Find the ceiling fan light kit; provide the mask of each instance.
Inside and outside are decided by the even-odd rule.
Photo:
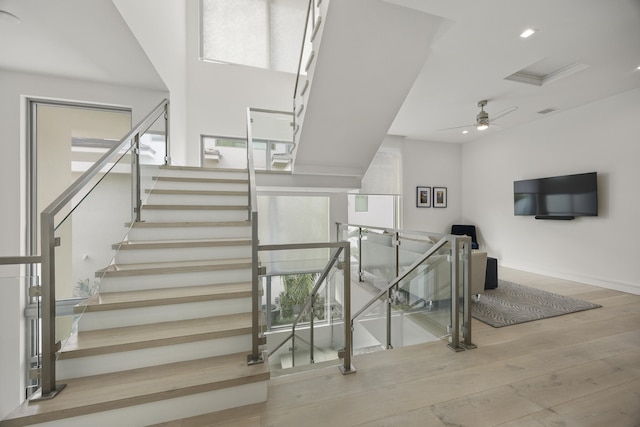
[[[489,126],[489,117],[488,113],[484,111],[484,107],[487,105],[488,101],[486,100],[480,100],[477,105],[482,109],[476,118],[476,127],[478,131],[486,130]]]

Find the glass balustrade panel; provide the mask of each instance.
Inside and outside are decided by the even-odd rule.
[[[392,345],[396,347],[436,340],[447,335],[451,314],[451,267],[450,246],[448,243],[416,267],[412,272],[399,282],[392,295],[394,318],[394,333],[392,333]]]
[[[262,111],[250,110],[251,124],[251,131],[254,161],[254,166],[256,170],[290,171],[293,159],[293,114],[288,112],[266,111]]]
[[[353,323],[352,340],[353,354],[356,355],[378,351],[386,349],[387,343],[387,311],[386,294],[368,307],[365,312],[356,318]],[[367,302],[371,295],[370,293],[363,294],[358,292],[357,288],[352,288],[352,304],[354,308],[358,307],[360,308]],[[367,297],[365,301],[363,297]]]
[[[314,363],[338,359],[338,350],[344,347],[344,321],[342,316],[344,295],[344,272],[338,269],[338,262],[334,264],[319,287],[313,305],[306,306],[312,290],[320,278],[329,260],[325,258],[321,268],[307,271],[300,270],[300,263],[295,268],[295,272],[288,274],[273,275],[274,271],[291,270],[295,263],[279,263],[266,266],[269,275],[263,278],[263,287],[266,291],[263,297],[263,309],[270,312],[269,321],[271,327],[268,333],[267,345],[270,353],[270,362],[274,372],[293,367],[297,367]],[[296,320],[295,337],[291,337],[293,324]],[[270,299],[268,306],[264,303]]]
[[[86,327],[93,328],[79,323],[81,317],[91,299],[99,292],[100,284],[104,277],[114,270],[115,250],[125,239],[128,229],[126,225],[132,221],[132,171],[130,149],[120,152],[115,161],[109,164],[86,186],[87,190],[77,197],[56,216],[55,238],[59,244],[55,249],[56,334],[56,340],[62,342],[62,351],[74,347],[77,339],[77,334]]]
[[[379,288],[383,288],[396,277],[395,234],[376,229],[363,229],[360,252],[361,265],[366,281],[371,282]]]

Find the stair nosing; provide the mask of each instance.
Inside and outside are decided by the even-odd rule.
[[[178,240],[170,241],[132,241],[125,241],[113,244],[111,249],[118,250],[132,250],[165,249],[192,248],[215,247],[246,246],[252,244],[251,238],[247,237],[248,238],[226,239]]]
[[[126,223],[124,227],[141,228],[149,228],[158,227],[162,228],[181,227],[219,227],[236,226],[240,227],[251,226],[251,221],[245,220],[240,221],[214,221],[210,222],[194,221],[187,221],[169,222],[163,221],[157,222],[149,221],[130,223]]]
[[[125,352],[222,338],[252,334],[251,312],[235,314],[157,323],[112,328],[78,332],[69,338],[59,354],[59,360],[64,360]],[[214,327],[224,322],[231,324],[223,327]],[[99,341],[98,345],[92,345],[91,341]]]
[[[133,291],[103,293],[93,296],[81,303],[74,306],[74,314],[91,313],[157,306],[205,301],[214,301],[230,299],[252,297],[251,282],[238,282],[219,284],[194,286]],[[115,301],[109,301],[115,294],[125,298]],[[180,295],[171,296],[172,292]]]
[[[239,259],[218,259],[219,263],[214,263],[210,260],[206,260],[174,262],[172,266],[165,266],[169,263],[164,262],[158,263],[146,263],[126,264],[112,265],[106,268],[96,271],[95,277],[123,277],[147,275],[167,274],[191,272],[198,272],[222,270],[230,270],[251,268],[251,259],[247,258]],[[118,269],[119,265],[122,268]]]
[[[238,191],[232,190],[227,191],[221,190],[192,190],[170,189],[146,189],[145,193],[149,194],[162,195],[199,195],[222,196],[247,196],[249,191],[245,191],[239,190]]]
[[[202,171],[207,172],[221,172],[225,173],[227,172],[232,173],[236,173],[241,172],[248,173],[248,169],[236,168],[211,168],[195,166],[181,166],[161,165],[160,169],[168,170],[183,171],[193,171],[198,172]]]
[[[181,177],[159,176],[153,176],[152,179],[156,181],[162,181],[185,182],[195,182],[214,183],[218,183],[222,184],[226,183],[237,184],[248,184],[248,179],[217,178],[210,178],[188,177]]]
[[[237,210],[247,210],[250,208],[246,205],[173,205],[151,204],[147,204],[142,206],[142,210],[218,210],[222,211]]]

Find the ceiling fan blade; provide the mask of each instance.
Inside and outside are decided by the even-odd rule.
[[[468,128],[475,128],[476,126],[475,124],[472,124],[468,125],[461,126],[446,128],[442,129],[438,129],[438,131],[445,131],[461,129]]]
[[[518,109],[518,107],[516,106],[512,106],[500,112],[493,114],[490,115],[490,121],[492,122],[514,111]]]

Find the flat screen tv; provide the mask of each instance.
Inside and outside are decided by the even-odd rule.
[[[598,216],[597,172],[514,181],[514,215],[525,215],[534,216],[538,219],[572,219],[577,216]]]

